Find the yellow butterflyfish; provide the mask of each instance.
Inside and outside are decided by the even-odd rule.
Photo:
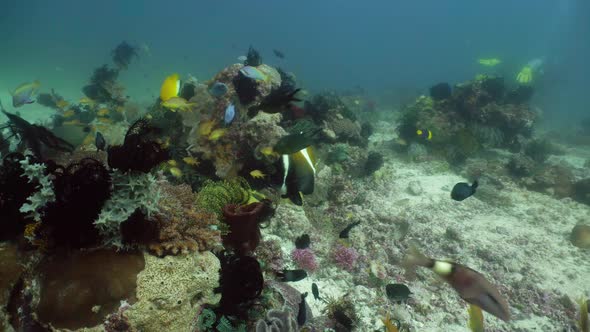
[[[178,74],[175,73],[165,78],[160,90],[160,98],[162,102],[167,101],[172,98],[177,97],[180,92],[180,80]]]
[[[249,173],[252,178],[259,179],[263,178],[267,175],[261,171],[257,169],[255,170],[253,170]]]
[[[222,128],[218,128],[218,129],[213,130],[209,136],[208,135],[208,139],[212,141],[216,141],[222,137],[223,136],[224,136],[227,130]]]

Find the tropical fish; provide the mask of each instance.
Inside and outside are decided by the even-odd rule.
[[[171,167],[169,170],[170,174],[171,174],[176,178],[181,178],[183,174],[181,170],[177,167]]]
[[[360,220],[350,224],[339,233],[339,238],[349,238],[349,233],[351,229],[360,224]]]
[[[187,102],[184,98],[178,97],[172,97],[164,101],[160,104],[171,111],[175,112],[178,110],[183,111],[187,111],[191,108],[196,105],[195,103],[191,103]]]
[[[315,300],[321,300],[321,298],[319,294],[319,289],[316,283],[312,283],[312,293],[314,297]]]
[[[316,171],[315,166],[315,159],[311,147],[306,147],[292,154],[285,154],[281,157],[283,172],[283,183],[281,187],[281,194],[282,196],[290,199],[295,205],[302,205],[303,203],[302,195],[312,194],[314,190],[315,178]]]
[[[167,164],[172,167],[175,167],[179,164],[175,161],[177,160],[172,159],[170,160],[169,161],[168,159]]]
[[[235,107],[233,103],[231,103],[226,107],[224,115],[224,123],[227,125],[231,124],[235,117],[236,111],[235,112]]]
[[[284,53],[276,49],[273,49],[273,52],[275,56],[281,59],[284,59],[285,57]]]
[[[305,299],[308,293],[306,292],[302,294],[301,295],[301,300],[299,304],[297,318],[297,322],[299,326],[304,326],[307,320],[307,305]]]
[[[431,131],[427,129],[423,130],[422,129],[418,129],[416,132],[417,135],[422,138],[429,141],[432,139],[432,133]]]
[[[180,90],[181,83],[180,82],[179,75],[175,73],[165,78],[162,84],[160,91],[160,101],[165,102],[174,97],[178,97]]]
[[[189,157],[184,157],[183,160],[186,164],[193,166],[198,166],[200,164],[199,160],[191,156],[187,156]]]
[[[261,153],[266,156],[278,156],[278,153],[275,152],[272,147],[268,146],[269,147],[264,147],[260,149],[260,153]]]
[[[34,97],[37,93],[41,83],[37,80],[30,83],[24,83],[15,88],[15,90],[10,93],[12,97],[12,103],[13,107],[17,108],[22,106],[26,104],[30,104],[35,102]]]
[[[484,322],[482,310],[477,306],[473,304],[470,304],[468,309],[468,313],[469,317],[468,325],[472,332],[484,332]]]
[[[211,95],[215,97],[221,97],[225,95],[228,91],[228,87],[226,84],[216,81],[218,82],[213,83],[213,84],[208,90]]]
[[[81,99],[80,97],[79,103],[85,105],[94,105],[95,103],[95,101],[87,97],[82,97]]]
[[[109,110],[107,108],[103,108],[97,111],[97,116],[105,116],[109,114]]]
[[[198,130],[199,135],[203,136],[207,136],[212,132],[214,125],[215,127],[216,122],[215,120],[208,120],[210,121],[206,121],[199,123]]]
[[[412,293],[411,292],[407,286],[403,284],[390,284],[386,285],[386,294],[389,299],[394,302],[397,303],[405,302],[409,297]]]
[[[257,169],[255,170],[253,170],[249,173],[251,177],[257,179],[263,178],[267,175],[261,171]]]
[[[252,66],[244,66],[240,71],[243,75],[254,80],[259,81],[265,81],[268,77],[258,69]]]
[[[406,270],[406,275],[409,280],[415,277],[415,271],[418,266],[429,268],[442,278],[453,287],[460,297],[469,303],[476,305],[485,311],[505,321],[510,320],[510,313],[508,303],[501,295],[497,289],[480,273],[466,266],[456,263],[448,261],[436,260],[426,256],[421,253],[413,246],[411,246],[402,264]]]
[[[69,104],[70,103],[63,99],[61,99],[56,102],[56,106],[61,109],[62,109],[68,106]]]
[[[488,58],[486,59],[478,59],[478,63],[484,66],[492,67],[497,65],[501,63],[501,60],[496,58]]]
[[[310,244],[310,238],[308,234],[304,234],[296,238],[295,243],[296,248],[299,249],[304,249],[309,248]]]
[[[75,115],[76,114],[75,110],[71,109],[68,110],[62,113],[62,116],[65,118],[71,117]]]
[[[455,184],[451,192],[451,198],[454,200],[458,201],[462,201],[467,198],[471,196],[476,193],[476,189],[478,186],[478,182],[476,179],[471,186],[469,183],[462,182]]]
[[[213,130],[208,137],[208,139],[212,141],[216,141],[220,139],[220,138],[224,136],[227,130],[222,128],[218,128],[218,129]]]
[[[386,317],[385,317],[381,319],[386,329],[386,332],[399,332],[399,327],[393,323],[391,318],[389,314],[387,314]]]
[[[313,137],[322,129],[313,129],[315,130],[303,131],[282,137],[274,146],[274,151],[282,155],[295,153],[313,144]]]
[[[97,147],[97,151],[101,151],[99,150],[105,151],[106,145],[106,141],[104,137],[101,133],[97,131],[96,133],[95,140],[95,146]]]
[[[63,122],[62,125],[73,126],[78,125],[82,125],[82,123],[77,119],[73,119],[75,120],[67,121]]]
[[[294,282],[302,280],[307,277],[307,273],[306,271],[301,269],[293,270],[284,269],[283,271],[277,272],[277,276],[279,281],[284,282]]]

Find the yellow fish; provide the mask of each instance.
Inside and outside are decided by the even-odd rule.
[[[169,171],[173,176],[177,178],[181,178],[183,174],[181,170],[180,169],[176,167],[173,167],[169,169]]]
[[[180,82],[179,75],[175,73],[165,78],[164,82],[162,84],[160,91],[160,98],[162,102],[168,101],[172,98],[177,97],[180,92]]]
[[[252,178],[259,179],[263,178],[267,175],[261,171],[257,169],[255,170],[253,170],[249,173]]]
[[[70,109],[62,113],[62,116],[66,118],[74,116],[76,114],[75,111],[76,110]]]
[[[173,167],[176,167],[177,166],[177,162],[174,160],[169,160],[167,161],[168,165],[169,165]]]
[[[97,121],[104,124],[112,124],[113,122],[114,121],[108,118],[103,117],[99,117],[95,119],[97,120]]]
[[[186,164],[193,166],[198,166],[200,164],[199,160],[191,156],[187,157],[184,157],[183,160]]]
[[[87,97],[83,97],[81,98],[80,98],[79,102],[80,104],[89,105],[94,105],[95,103],[95,101]]]
[[[264,147],[260,149],[260,151],[263,155],[268,156],[278,155],[273,149],[272,147],[268,146],[269,147]]]
[[[61,109],[62,109],[68,106],[69,104],[68,102],[63,99],[60,99],[60,100],[56,102],[56,106],[60,108]]]
[[[178,110],[185,111],[189,110],[189,109],[197,104],[193,103],[189,103],[184,99],[180,97],[172,97],[162,102],[161,105],[169,110],[174,112]]]
[[[492,67],[497,65],[501,63],[501,60],[500,60],[496,58],[489,58],[485,59],[478,59],[478,63],[484,66]]]
[[[208,139],[212,141],[216,141],[222,137],[223,136],[224,136],[227,130],[222,128],[220,128],[212,131],[208,138]]]
[[[216,122],[214,121],[216,120],[210,120],[208,121],[202,122],[199,124],[198,131],[199,135],[203,136],[207,136],[211,133]]]
[[[388,313],[385,317],[381,319],[386,329],[386,332],[399,332],[399,330],[395,324],[392,321]]]
[[[105,116],[109,114],[109,110],[107,108],[103,108],[99,110],[98,109],[97,114],[99,116]]]
[[[469,319],[468,325],[472,332],[484,332],[484,323],[482,310],[478,306],[471,304],[470,305],[468,309]]]
[[[61,123],[64,125],[81,125],[83,124],[79,121],[81,120],[76,119],[74,120],[68,121]]]
[[[431,131],[426,129],[424,130],[418,129],[416,132],[417,135],[430,141],[431,139],[432,141],[432,133]]]

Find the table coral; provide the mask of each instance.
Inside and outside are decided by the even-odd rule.
[[[176,331],[192,331],[194,327],[193,317],[203,304],[216,304],[221,296],[214,294],[214,290],[218,285],[218,272],[220,268],[219,260],[210,251],[179,256],[167,256],[162,259],[145,253],[145,269],[137,276],[137,302],[126,311],[126,315],[133,327],[145,332]]]

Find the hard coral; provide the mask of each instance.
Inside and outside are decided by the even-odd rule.
[[[219,233],[217,229],[218,221],[217,217],[213,212],[199,211],[195,206],[194,195],[190,186],[185,184],[174,186],[168,183],[164,183],[161,187],[162,193],[162,198],[159,202],[159,211],[153,217],[153,222],[157,223],[157,237],[154,242],[149,244],[149,249],[159,256],[167,254],[186,254],[190,252],[210,250],[218,246],[220,242]]]

